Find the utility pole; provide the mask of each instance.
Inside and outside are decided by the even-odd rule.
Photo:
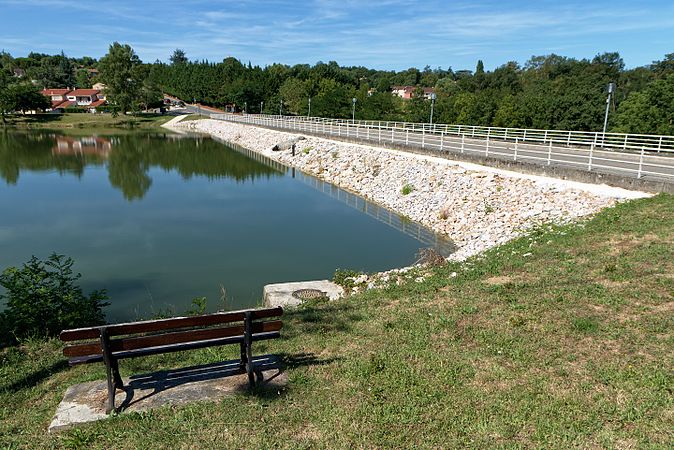
[[[353,98],[352,99],[352,122],[355,123],[355,108],[357,100],[355,97]]]
[[[615,90],[615,83],[611,82],[609,82],[607,90],[608,94],[606,102],[606,106],[604,122],[603,129],[603,135],[605,135],[607,127],[608,118],[610,105],[611,103],[612,95],[614,94]]]
[[[430,119],[430,123],[432,126],[433,122],[434,104],[434,103],[436,99],[436,95],[435,93],[431,93],[431,102]]]

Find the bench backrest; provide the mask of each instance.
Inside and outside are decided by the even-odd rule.
[[[129,352],[174,346],[180,344],[216,341],[231,338],[232,343],[243,337],[246,329],[244,321],[247,315],[250,319],[250,327],[253,339],[265,337],[279,331],[282,327],[282,320],[263,320],[280,317],[283,313],[282,307],[270,308],[218,313],[189,317],[183,317],[115,324],[104,326],[65,330],[61,332],[60,339],[65,342],[89,340],[89,341],[66,346],[63,351],[64,355],[70,358],[98,359],[104,357],[101,340],[102,334],[107,340],[111,352]]]

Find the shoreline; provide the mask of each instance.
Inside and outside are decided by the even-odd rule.
[[[166,128],[200,132],[236,144],[348,190],[405,216],[454,241],[459,249],[448,259],[463,260],[522,235],[538,224],[547,223],[565,224],[593,214],[622,200],[646,197],[650,194],[602,185],[594,185],[525,174],[486,166],[359,144],[355,144],[234,123],[207,119],[165,124]],[[272,151],[275,144],[304,136],[296,145],[295,157],[290,150]]]

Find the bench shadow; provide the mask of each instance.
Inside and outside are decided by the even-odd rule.
[[[225,380],[232,377],[245,374],[239,364],[239,359],[213,363],[136,375],[132,375],[123,390],[126,394],[124,399],[117,409],[121,411],[127,409],[131,406],[167,391],[190,383],[213,380]],[[279,385],[275,382],[289,369],[303,366],[331,364],[336,358],[322,360],[310,353],[266,355],[253,357],[256,375],[256,386],[252,389],[248,389],[248,379],[233,381],[232,392],[247,392],[251,395],[266,398],[279,398],[278,389]]]

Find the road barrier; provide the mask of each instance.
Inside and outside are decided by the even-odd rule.
[[[666,136],[550,130],[540,130],[437,124],[424,124],[378,121],[358,121],[312,117],[241,114],[210,114],[214,119],[342,138],[357,141],[384,145],[389,144],[447,154],[454,153],[530,163],[548,166],[563,167],[630,177],[647,180],[674,183],[674,136]]]

